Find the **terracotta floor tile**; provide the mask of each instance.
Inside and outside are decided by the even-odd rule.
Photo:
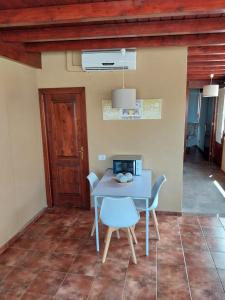
[[[177,218],[179,224],[188,225],[199,225],[198,218],[196,216],[188,215],[183,215],[179,217],[178,216],[178,220]]]
[[[54,251],[58,246],[60,242],[60,240],[51,238],[43,238],[41,239],[36,239],[34,243],[31,248],[31,250],[39,251],[44,252],[54,252]]]
[[[206,227],[212,226],[214,227],[218,227],[222,226],[221,222],[220,222],[219,218],[211,216],[199,216],[198,218],[201,225],[201,226]]]
[[[225,293],[221,293],[216,291],[209,290],[206,288],[204,289],[191,289],[192,299],[193,300],[201,300],[205,299],[210,300],[221,300],[225,299]]]
[[[140,242],[139,240],[137,245],[135,245],[135,251],[138,262],[140,261],[140,258],[146,258],[146,246],[145,241]],[[151,262],[156,263],[156,257],[157,247],[158,241],[154,241],[152,240],[150,241],[149,242],[149,254],[147,258],[148,258]],[[129,248],[129,245],[126,246]]]
[[[36,241],[35,239],[23,238],[19,238],[19,239],[14,242],[16,243],[13,243],[12,248],[27,249],[31,249],[35,243]]]
[[[163,215],[157,214],[157,219],[159,224],[165,223],[174,225],[176,224],[177,226],[178,222],[178,217],[176,216]]]
[[[137,279],[139,278],[135,279],[130,278],[125,281],[125,286],[123,294],[123,299],[130,300],[156,300],[156,283],[149,280],[149,278],[142,279],[141,277],[141,280]]]
[[[0,299],[3,300],[16,300],[21,299],[21,297],[25,292],[25,290],[20,288],[16,288],[12,289],[0,290]]]
[[[67,231],[64,235],[64,238],[73,239],[83,239],[81,240],[88,239],[90,237],[91,231],[91,226],[87,227],[87,226],[80,227],[76,226],[70,226]]]
[[[39,238],[44,235],[44,234],[48,228],[45,224],[39,224],[35,223],[31,225],[28,229],[22,236],[22,237],[29,238]]]
[[[111,278],[117,280],[124,280],[125,278],[126,272],[128,267],[129,261],[128,259],[113,259],[107,258],[105,263],[103,264],[101,264],[98,274],[98,276],[103,277]]]
[[[34,272],[33,272],[30,270],[22,268],[14,268],[6,277],[2,283],[3,288],[6,289],[21,289],[19,288],[26,290],[33,280],[36,278],[37,274]]]
[[[124,258],[125,260],[129,260],[131,254],[131,250],[129,245],[126,239],[122,240],[124,241],[120,240],[119,241],[115,240],[111,241],[109,248],[109,249],[108,253],[107,258],[113,258],[117,259],[118,258]]]
[[[158,282],[163,283],[167,283],[165,282],[176,284],[176,283],[181,281],[185,283],[186,281],[187,283],[187,277],[184,265],[177,265],[179,266],[163,264],[158,264],[157,271]]]
[[[124,281],[120,281],[109,278],[101,277],[103,278],[98,278],[94,279],[91,289],[88,296],[88,300],[118,300],[122,299],[123,290],[124,286]]]
[[[210,249],[212,251],[225,252],[225,238],[217,238],[209,236],[206,237],[208,246]]]
[[[63,281],[66,275],[66,273],[59,272],[53,271],[41,271],[37,276],[30,286],[28,290],[29,293],[43,294],[50,295],[54,296],[56,293],[59,287]]]
[[[100,250],[98,253],[96,250],[96,243],[94,239],[89,239],[91,240],[84,241],[84,243],[82,247],[80,248],[79,253],[79,254],[86,255],[93,255],[97,257],[102,255],[103,254],[104,246],[104,240],[100,240]]]
[[[202,227],[204,235],[207,236],[212,236],[220,238],[225,238],[225,229],[222,227]]]
[[[159,230],[160,236],[166,235],[169,236],[179,236],[180,234],[179,226],[177,224],[176,226],[172,225],[168,226],[169,225],[164,223],[160,225],[159,226]],[[154,237],[156,236],[155,231],[156,230],[151,230],[150,233],[154,232]],[[145,235],[145,232],[144,233]],[[150,236],[151,238],[151,235]]]
[[[211,252],[213,259],[217,268],[224,269],[225,269],[225,253],[223,252]]]
[[[192,236],[197,236],[195,235],[199,236],[203,236],[202,231],[200,225],[196,224],[181,224],[179,225],[180,229],[180,232],[182,236],[187,236],[185,235]]]
[[[70,215],[63,215],[59,217],[55,220],[55,224],[61,226],[71,226],[77,223],[78,221],[78,216]]]
[[[197,269],[194,265],[194,267],[188,267],[188,276],[191,289],[193,288],[202,289],[206,288],[213,291],[216,290],[222,292],[223,292],[223,290],[221,282],[216,269],[214,268],[201,268],[197,267]]]
[[[62,238],[66,237],[67,231],[68,233],[69,228],[65,226],[61,226],[57,225],[58,226],[51,225],[49,229],[46,231],[44,235],[50,238],[55,238],[57,239],[61,237]]]
[[[142,258],[138,258],[138,262],[137,264],[133,264],[130,259],[130,261],[126,274],[126,279],[131,279],[135,280],[138,278],[140,281],[142,277],[144,281],[146,278],[151,279],[152,282],[156,282],[157,278],[157,267],[156,263],[153,263],[145,257],[140,257]]]
[[[25,258],[28,253],[27,251],[23,249],[9,248],[1,255],[0,256],[0,265],[15,266],[19,265],[21,261]]]
[[[52,300],[54,299],[50,296],[45,295],[41,294],[27,293],[26,293],[22,296],[21,300]]]
[[[166,234],[161,234],[160,237],[160,239],[157,244],[158,249],[163,248],[161,249],[176,248],[181,248],[181,240],[179,235],[171,235],[173,236]]]
[[[21,260],[19,266],[22,267],[38,271],[42,268],[44,268],[47,264],[48,258],[48,254],[46,253],[41,252],[37,251],[29,251],[29,252],[26,257],[25,256],[23,260]]]
[[[146,300],[156,300],[156,282],[158,286],[158,300],[183,300],[190,299],[184,263],[184,258],[180,240],[180,233],[184,248],[186,261],[188,266],[188,272],[194,300],[225,299],[221,282],[223,283],[225,290],[225,253],[224,249],[225,233],[223,226],[218,225],[216,217],[200,217],[201,227],[196,216],[185,215],[181,217],[173,216],[158,215],[161,238],[160,242],[155,240],[155,231],[151,222],[150,231],[150,253],[148,257],[145,256],[145,218],[143,217],[136,228],[138,243],[135,247],[138,264],[134,265],[131,258],[131,253],[126,234],[121,231],[121,239],[117,239],[115,234],[111,242],[105,265],[101,261],[104,248],[105,226],[100,225],[100,253],[96,253],[95,236],[90,238],[90,232],[93,220],[93,212],[85,212],[75,209],[55,208],[49,211],[37,222],[31,225],[27,231],[14,243],[13,247],[0,256],[0,299],[15,300],[70,300],[81,299],[118,300],[123,299]],[[205,240],[212,252],[213,258],[207,249]]]
[[[8,266],[0,265],[0,284],[1,282],[13,269],[13,267]]]
[[[53,224],[59,217],[59,215],[55,214],[45,214],[35,223],[37,224],[41,224],[46,225]]]
[[[55,252],[71,254],[78,254],[79,251],[83,244],[83,242],[79,239],[61,239],[58,243],[57,247],[55,248]]]
[[[215,266],[212,258],[209,251],[197,251],[185,250],[185,257],[187,265],[191,267],[208,268],[214,268]]]
[[[186,249],[201,251],[204,250],[208,250],[207,244],[204,237],[200,236],[185,236],[181,235],[183,248]]]
[[[183,253],[181,249],[158,249],[158,264],[178,265],[184,265],[184,260]]]
[[[95,276],[99,274],[98,273],[102,263],[101,262],[100,258],[96,257],[98,256],[88,255],[78,255],[75,260],[73,264],[69,270],[69,273],[79,274],[83,275],[92,276],[96,277]]]
[[[93,278],[88,276],[80,275],[69,274],[66,278],[63,283],[60,287],[56,295],[56,299],[62,299],[73,300],[77,299],[81,300],[86,299],[90,291],[92,283],[93,283]]]
[[[54,253],[53,253],[49,255],[46,261],[46,266],[45,264],[44,269],[55,271],[63,272],[67,272],[73,263],[75,258],[76,257],[70,254]]]
[[[187,283],[179,282],[174,285],[173,285],[166,283],[159,283],[158,286],[157,296],[157,300],[190,300],[191,298]]]

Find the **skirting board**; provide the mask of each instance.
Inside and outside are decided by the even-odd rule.
[[[30,226],[34,223],[43,215],[47,208],[47,206],[40,211],[29,221],[25,224],[21,230],[17,233],[9,240],[4,244],[1,246],[0,247],[0,255],[14,243],[29,227]]]

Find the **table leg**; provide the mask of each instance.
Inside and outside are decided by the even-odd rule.
[[[94,197],[95,213],[95,219],[96,231],[95,229],[96,233],[96,249],[99,253],[99,234],[98,219],[98,207],[97,196]]]
[[[149,216],[148,203],[148,199],[146,199],[146,256],[150,255],[149,254]]]

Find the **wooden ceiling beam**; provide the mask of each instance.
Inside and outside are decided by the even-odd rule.
[[[207,46],[189,47],[188,50],[188,56],[203,55],[221,55],[221,54],[225,55],[225,46],[223,45],[215,45],[213,46]]]
[[[29,66],[37,68],[41,68],[41,53],[31,53],[27,52],[25,48],[22,44],[10,43],[6,43],[0,42],[0,56],[2,56],[10,59],[24,64]]]
[[[204,78],[188,78],[188,86],[189,88],[202,89],[204,85],[207,85],[208,83],[208,81]],[[214,81],[217,84],[224,84],[224,80],[221,80],[224,78],[218,78],[218,79]]]
[[[34,52],[51,51],[59,51],[91,49],[102,49],[119,48],[152,47],[175,46],[186,46],[211,45],[215,44],[220,45],[225,45],[225,33],[216,34],[205,34],[187,35],[163,36],[151,37],[129,38],[107,39],[98,39],[84,40],[70,41],[48,42],[27,43],[25,44],[28,51]]]
[[[89,24],[55,27],[33,28],[13,29],[3,30],[0,32],[1,40],[8,42],[23,42],[42,41],[82,39],[101,38],[128,37],[163,35],[168,35],[200,33],[220,33],[225,32],[225,17],[221,17],[219,18],[205,18],[195,19],[173,20],[158,21],[112,24],[97,24],[87,25]]]
[[[225,67],[225,61],[219,62],[210,62],[212,61],[208,62],[210,61],[202,62],[195,62],[189,61],[189,58],[188,60],[188,67],[203,67],[201,66],[206,67],[204,66],[211,67]]]
[[[216,55],[198,55],[188,56],[188,62],[225,62],[225,54],[220,54]]]
[[[216,14],[225,12],[225,0],[197,0],[193,1],[187,0],[181,0],[177,1],[171,0],[164,1],[160,0],[113,0],[115,1],[84,3],[78,3],[67,5],[59,5],[39,7],[15,9],[1,10],[0,15],[0,22],[1,26],[20,26],[27,25],[48,24],[65,23],[80,22],[98,20],[107,20],[111,19],[115,20],[122,19],[154,17],[175,16],[207,14]]]

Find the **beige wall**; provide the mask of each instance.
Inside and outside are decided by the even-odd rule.
[[[41,142],[39,108],[36,81],[36,70],[8,60],[0,57],[0,149],[1,153],[0,180],[0,247],[14,235],[46,205],[44,183],[42,149]]]
[[[82,72],[70,72],[66,71],[66,64],[65,53],[50,53],[42,55],[43,63],[43,69],[37,71],[37,80],[39,88],[55,87],[78,87],[85,86],[86,92],[88,134],[90,169],[95,170],[98,174],[102,174],[106,168],[111,166],[110,157],[115,154],[143,154],[144,158],[144,167],[152,169],[155,176],[165,173],[168,179],[165,187],[162,192],[160,200],[159,209],[171,211],[180,211],[182,198],[184,125],[185,113],[186,83],[186,60],[187,54],[185,48],[156,48],[152,49],[139,49],[137,53],[137,71],[131,71],[126,73],[126,83],[127,87],[136,87],[139,98],[148,98],[150,97],[163,99],[163,107],[162,120],[118,121],[102,121],[101,99],[110,99],[110,93],[113,88],[120,87],[122,78],[121,73],[115,72],[94,72],[90,73]],[[110,158],[103,162],[97,160],[97,154],[105,154]]]

